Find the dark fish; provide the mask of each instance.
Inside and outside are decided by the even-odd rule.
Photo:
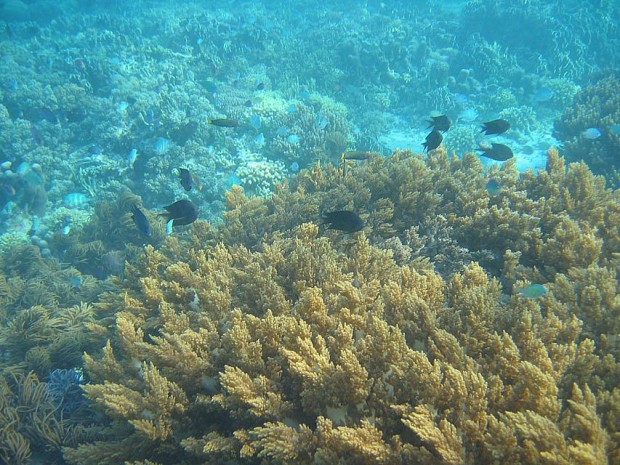
[[[451,125],[451,121],[448,116],[444,115],[438,116],[432,116],[430,120],[427,121],[429,124],[428,128],[433,128],[433,130],[441,131],[443,132],[448,131]]]
[[[436,149],[442,143],[443,137],[439,131],[435,129],[428,134],[426,138],[426,141],[422,144],[427,152]]]
[[[178,226],[191,224],[197,219],[199,211],[198,207],[192,202],[186,199],[181,199],[163,208],[168,212],[161,215],[168,217],[166,221],[173,220],[173,226]]]
[[[88,115],[87,110],[83,108],[78,106],[78,107],[71,108],[64,111],[64,116],[67,121],[71,123],[77,123],[83,121]]]
[[[184,168],[178,168],[178,172],[180,179],[181,186],[187,191],[191,190],[193,186],[193,181],[192,176],[189,170]]]
[[[378,154],[377,152],[363,151],[346,151],[342,153],[341,158],[343,160],[365,160],[369,159],[373,156]]]
[[[49,122],[55,124],[59,121],[57,117],[52,110],[46,107],[42,107],[39,111],[39,121],[40,121],[44,120]]]
[[[210,119],[208,120],[209,124],[220,127],[236,127],[240,124],[239,123],[238,121],[234,119],[222,118],[218,118],[214,119]]]
[[[132,218],[137,227],[140,232],[147,236],[151,236],[151,227],[148,219],[142,211],[137,205],[134,205],[132,209]]]
[[[85,73],[87,70],[86,64],[84,60],[80,58],[74,60],[73,64],[76,70],[80,72]]]
[[[256,86],[256,90],[261,91],[265,89],[265,83],[263,82],[259,82]]]
[[[498,119],[483,123],[482,127],[481,132],[483,132],[487,135],[496,135],[501,134],[507,131],[510,127],[510,123],[504,119]]]
[[[365,225],[364,221],[354,211],[336,211],[324,213],[321,217],[330,229],[340,230],[349,233],[360,231]]]
[[[490,148],[488,147],[482,147],[475,150],[483,152],[481,155],[494,160],[499,161],[505,161],[513,157],[514,155],[512,151],[509,147],[503,144],[492,143]]]
[[[244,106],[248,107],[248,108],[253,106],[253,104],[252,100],[246,100],[244,104]]]
[[[33,123],[32,125],[31,123],[31,133],[33,140],[34,144],[38,146],[43,144],[43,137],[42,133],[38,127]]]

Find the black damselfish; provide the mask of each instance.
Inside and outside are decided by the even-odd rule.
[[[492,143],[490,147],[482,147],[475,150],[483,152],[481,155],[494,160],[499,161],[505,161],[513,157],[514,155],[511,149],[507,146],[503,144],[496,143]]]
[[[443,132],[448,131],[451,126],[451,121],[447,115],[442,115],[438,116],[432,116],[430,120],[427,121],[429,124],[428,128],[433,128],[433,130],[441,131]]]
[[[172,226],[178,226],[191,224],[198,218],[199,210],[197,206],[194,203],[187,199],[181,199],[163,208],[168,212],[160,214],[167,217],[167,222],[173,220]]]
[[[434,130],[428,134],[424,143],[422,144],[427,152],[436,149],[442,143],[443,137],[438,130]]]
[[[193,185],[193,181],[192,176],[189,170],[185,168],[177,168],[180,179],[181,186],[183,187],[185,191],[189,191],[192,189]]]
[[[147,217],[137,205],[134,205],[132,209],[132,218],[138,229],[141,233],[147,236],[151,236],[151,228],[150,223]]]
[[[345,210],[341,211],[335,211],[323,213],[322,218],[325,224],[327,224],[330,229],[340,230],[348,233],[357,232],[364,228],[365,224],[358,214],[352,211]]]
[[[503,133],[507,131],[510,127],[510,123],[504,119],[498,119],[483,123],[482,127],[481,132],[483,132],[487,135],[498,135]]]

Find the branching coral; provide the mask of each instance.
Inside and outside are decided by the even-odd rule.
[[[237,245],[183,251],[171,240],[159,251],[148,249],[140,266],[128,274],[127,297],[109,295],[107,305],[118,307],[117,325],[103,356],[87,356],[86,365],[94,383],[85,390],[117,423],[106,441],[64,450],[67,459],[75,463],[110,463],[114,460],[164,462],[172,454],[184,460],[217,460],[227,457],[249,464],[256,458],[286,463],[311,464],[329,462],[354,463],[490,463],[501,455],[508,463],[538,463],[555,450],[565,463],[604,463],[606,448],[616,447],[606,433],[587,384],[595,381],[593,370],[573,377],[589,356],[595,370],[602,369],[604,356],[579,347],[581,334],[573,304],[560,303],[551,292],[541,303],[516,297],[503,303],[500,284],[475,263],[445,282],[434,272],[394,263],[388,252],[371,246],[364,234],[348,242],[321,236],[316,225],[302,223],[288,238],[276,237],[254,252]],[[572,390],[561,389],[567,376],[580,381]]]
[[[60,413],[61,403],[49,392],[47,383],[42,382],[32,373],[17,376],[5,373],[0,379],[0,461],[7,464],[22,465],[28,464],[32,452],[51,451],[57,455],[62,446],[74,445],[83,438],[84,428],[78,425],[73,424]]]
[[[345,176],[330,166],[317,166],[303,172],[264,201],[249,200],[236,191],[229,193],[229,208],[221,233],[225,241],[238,241],[251,248],[277,231],[286,235],[294,226],[306,221],[319,221],[321,211],[354,209],[367,221],[369,238],[377,243],[397,236],[401,242],[415,250],[425,246],[427,255],[440,266],[445,257],[465,257],[475,252],[498,272],[502,269],[501,258],[506,250],[519,250],[522,264],[543,263],[545,268],[539,270],[551,281],[555,272],[564,272],[573,266],[608,263],[619,244],[616,229],[620,223],[617,195],[605,189],[604,179],[593,175],[584,164],[572,164],[567,168],[555,150],[549,150],[547,171],[519,174],[510,161],[499,168],[492,168],[486,176],[498,179],[505,186],[500,196],[490,196],[484,188],[483,167],[475,155],[469,153],[461,159],[450,158],[438,150],[425,162],[407,152],[396,152],[389,161],[379,156],[355,167]],[[437,224],[439,218],[446,218],[444,226]]]
[[[620,150],[620,134],[614,129],[620,120],[620,80],[614,76],[609,76],[598,81],[579,92],[572,105],[565,110],[562,116],[554,125],[556,137],[564,142],[563,153],[569,161],[582,160],[587,160],[588,165],[595,173],[606,175],[612,185],[616,187],[620,184],[620,167],[617,161],[617,154]],[[595,128],[602,134],[594,139],[586,138],[583,132],[590,128]]]

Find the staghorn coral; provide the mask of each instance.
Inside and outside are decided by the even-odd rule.
[[[412,241],[410,229],[417,226],[428,238],[424,239],[429,246],[438,241],[433,236],[437,229],[431,225],[440,217],[446,218],[447,224],[441,230],[451,229],[445,242],[463,249],[462,257],[472,253],[482,253],[498,273],[502,269],[501,258],[506,250],[519,250],[522,264],[543,263],[541,271],[548,280],[552,280],[555,272],[563,272],[572,267],[591,263],[606,265],[620,246],[616,228],[620,223],[617,194],[605,189],[604,179],[593,175],[584,164],[571,164],[567,168],[555,149],[549,151],[546,172],[518,174],[511,160],[499,168],[491,168],[485,176],[497,178],[505,187],[500,196],[490,196],[484,188],[483,166],[475,155],[467,154],[462,158],[449,158],[443,151],[435,151],[426,162],[408,152],[397,152],[389,159],[376,157],[354,167],[344,176],[330,165],[318,166],[303,171],[286,185],[276,189],[272,197],[261,201],[250,200],[237,191],[230,191],[227,198],[229,211],[224,214],[226,220],[220,232],[225,243],[239,242],[251,248],[277,231],[286,234],[303,221],[319,221],[321,211],[348,209],[356,210],[368,224],[368,235],[375,244],[396,235],[403,244],[419,246],[419,238]],[[495,256],[490,260],[489,252]]]
[[[243,246],[219,244],[211,248],[180,249],[177,239],[169,239],[161,250],[147,249],[140,265],[127,270],[127,296],[108,295],[105,305],[118,308],[116,327],[102,356],[86,356],[86,366],[93,381],[85,390],[116,422],[105,440],[64,449],[66,460],[80,464],[152,461],[157,463],[232,460],[247,464],[257,460],[299,464],[332,463],[492,463],[499,456],[507,463],[545,463],[553,450],[564,463],[605,463],[605,451],[618,448],[606,432],[588,383],[596,381],[592,371],[575,375],[589,358],[594,370],[603,370],[606,351],[585,347],[575,304],[557,301],[554,288],[541,301],[502,298],[500,283],[474,263],[445,281],[433,271],[394,263],[389,252],[373,247],[363,233],[348,241],[320,235],[318,226],[304,223],[285,236],[278,234],[254,252]],[[207,231],[204,238],[196,237],[191,242],[212,241],[213,232]],[[578,379],[578,385],[563,390],[569,379]],[[599,386],[598,396],[608,391]]]

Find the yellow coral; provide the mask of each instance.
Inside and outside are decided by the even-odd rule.
[[[221,229],[195,228],[191,238],[168,240],[160,250],[147,247],[140,261],[127,269],[122,295],[107,295],[101,307],[117,316],[102,354],[87,355],[84,361],[94,383],[86,388],[89,395],[117,421],[107,441],[65,452],[73,463],[95,463],[85,455],[111,460],[105,447],[118,446],[120,459],[164,461],[168,454],[183,453],[190,460],[299,463],[493,463],[499,460],[509,463],[600,463],[605,453],[617,458],[619,439],[613,431],[620,403],[611,392],[619,372],[616,358],[617,272],[609,250],[614,245],[614,215],[602,214],[599,207],[614,205],[610,193],[578,166],[567,167],[551,152],[546,173],[518,175],[511,164],[494,172],[506,183],[505,193],[492,199],[484,190],[482,165],[472,156],[452,160],[440,150],[425,160],[402,151],[390,159],[377,157],[355,167],[343,181],[333,167],[315,167],[279,189],[270,200],[247,199],[237,188],[227,194],[231,209]],[[449,247],[465,249],[456,274],[444,277],[419,261],[394,261],[391,251],[378,248],[387,235],[396,234],[413,249],[417,239],[435,240],[434,231],[411,230],[412,226],[440,213],[446,218],[441,233],[450,235]],[[336,207],[358,210],[373,227],[350,237],[314,224],[322,210]],[[508,295],[524,281],[544,283],[549,293],[535,300]],[[494,250],[490,269],[471,261],[473,254],[487,248]],[[145,446],[129,453],[126,445],[139,443]],[[496,278],[505,268],[508,281]]]
[[[428,406],[420,405],[402,417],[402,422],[418,436],[429,450],[440,459],[442,463],[457,465],[463,462],[464,458],[464,454],[462,442],[457,433],[456,427],[443,419],[436,425],[433,414]]]

